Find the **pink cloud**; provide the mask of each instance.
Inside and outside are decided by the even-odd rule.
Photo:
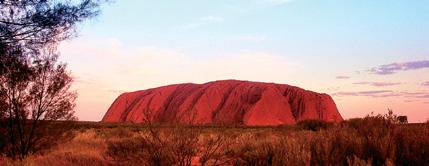
[[[348,76],[337,76],[336,79],[350,79],[350,77]]]
[[[429,99],[429,94],[423,94],[425,95],[413,96],[416,98],[425,98]]]
[[[121,94],[127,91],[122,90],[119,90],[109,89],[111,90],[107,90],[107,92],[118,94]]]
[[[396,92],[389,90],[375,90],[371,91],[364,91],[344,92],[339,92],[333,93],[330,95],[342,97],[347,96],[359,96],[378,97],[396,97],[398,96],[403,97],[408,99],[406,100],[412,100],[420,98],[429,98],[429,93],[427,92]]]
[[[404,97],[411,98],[429,98],[429,93],[427,92],[401,92],[401,93]]]
[[[396,85],[400,85],[402,83],[396,82],[357,82],[352,84],[361,85],[368,85],[377,87],[392,86]]]
[[[423,60],[419,61],[405,62],[398,63],[394,63],[378,66],[380,67],[375,67],[369,70],[368,71],[373,74],[382,75],[386,75],[393,74],[400,71],[414,70],[426,68],[429,68],[429,60]]]
[[[348,92],[339,92],[331,94],[331,95],[336,96],[362,96],[379,97],[385,97],[398,96],[400,95],[393,92],[394,91],[386,90],[375,90],[373,91],[366,91]]]

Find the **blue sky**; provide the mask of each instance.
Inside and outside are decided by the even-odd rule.
[[[87,22],[78,27],[79,37],[62,44],[60,51],[77,79],[75,87],[80,94],[77,110],[78,116],[83,120],[100,120],[102,116],[119,92],[143,89],[172,83],[189,82],[201,83],[221,79],[243,79],[255,81],[274,82],[295,85],[303,88],[333,95],[342,115],[346,118],[363,116],[373,111],[383,113],[390,107],[397,113],[408,115],[413,122],[424,121],[429,117],[429,97],[423,97],[429,93],[429,86],[425,86],[425,82],[429,81],[429,66],[425,62],[429,57],[429,1],[347,0],[340,1],[328,0],[164,0],[151,1],[144,0],[120,0],[103,6],[101,15],[95,19]],[[394,73],[383,75],[369,72],[374,68],[386,70],[386,66],[397,68]],[[361,95],[368,91],[376,92],[372,95]],[[382,92],[392,94],[378,95]],[[343,79],[336,78],[343,75]]]

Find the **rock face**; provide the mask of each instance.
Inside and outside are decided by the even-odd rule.
[[[110,107],[102,120],[104,122],[133,122],[138,123],[142,122],[163,123],[181,123],[204,124],[231,124],[254,125],[269,125],[294,124],[300,120],[311,119],[319,119],[329,121],[339,121],[343,120],[332,98],[328,95],[309,91],[293,86],[281,84],[228,80],[198,84],[191,83],[171,85],[134,92],[124,93],[119,96]]]

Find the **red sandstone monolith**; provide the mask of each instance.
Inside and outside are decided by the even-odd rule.
[[[142,122],[161,123],[216,124],[259,125],[270,125],[293,124],[301,120],[310,119],[318,119],[328,121],[339,121],[343,120],[332,98],[326,94],[313,92],[296,87],[284,84],[280,84],[256,82],[232,80],[224,80],[222,81],[216,81],[203,84],[194,84],[190,83],[170,85],[151,89],[121,94],[113,103],[103,118],[102,122],[133,122],[138,123]]]

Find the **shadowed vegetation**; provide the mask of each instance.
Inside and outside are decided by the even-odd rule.
[[[64,140],[55,146],[40,153],[33,154],[21,161],[14,161],[7,159],[3,163],[7,165],[107,165],[241,165],[427,165],[429,148],[429,124],[403,124],[394,120],[395,116],[391,113],[386,115],[368,116],[364,118],[352,119],[339,123],[327,125],[323,123],[314,121],[301,122],[300,125],[271,127],[217,126],[174,126],[127,124],[109,124],[85,122],[80,122],[67,127],[71,132],[70,139]],[[303,124],[311,124],[309,128],[303,126]]]
[[[22,160],[30,154],[44,150],[53,145],[57,140],[61,140],[63,135],[67,135],[68,132],[64,131],[59,127],[54,126],[57,120],[67,122],[75,119],[73,110],[77,94],[70,89],[73,80],[65,64],[58,62],[58,54],[57,47],[61,41],[68,39],[74,35],[76,24],[97,15],[100,1],[95,0],[70,1],[66,0],[0,0],[0,117],[1,123],[0,152],[9,157]]]

